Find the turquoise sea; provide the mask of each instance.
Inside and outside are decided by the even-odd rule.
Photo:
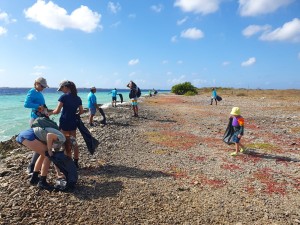
[[[23,106],[27,93],[30,88],[0,88],[0,141],[4,141],[9,139],[13,136],[17,134],[21,131],[29,128],[29,124],[30,114],[31,110]],[[54,109],[58,103],[58,99],[62,93],[53,88],[46,88],[43,92],[47,107],[50,109]],[[110,93],[111,89],[97,89],[96,95],[98,104],[110,105],[111,101],[111,97]],[[86,88],[78,88],[78,94],[81,98],[83,103],[83,107],[86,108],[87,106],[87,96],[90,90]],[[123,95],[123,98],[125,102],[129,100],[128,95],[130,90],[126,89],[118,90],[118,93]],[[57,122],[60,115],[50,116]],[[148,90],[142,90],[142,96],[148,94]],[[164,92],[171,92],[169,91],[159,91],[159,93]],[[119,97],[116,101],[120,101]]]

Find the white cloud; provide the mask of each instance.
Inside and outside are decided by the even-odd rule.
[[[300,61],[300,51],[298,54],[298,58]]]
[[[185,75],[181,75],[179,78],[175,78],[168,80],[168,83],[172,85],[181,83],[185,81]]]
[[[249,58],[248,60],[241,63],[241,66],[245,67],[253,65],[256,61],[256,58],[254,57]]]
[[[162,64],[168,64],[168,60],[164,60],[163,59]]]
[[[0,68],[0,73],[4,73],[5,71],[5,70]]]
[[[128,65],[133,66],[138,64],[139,63],[139,59],[133,59],[129,61],[128,64]]]
[[[160,13],[163,9],[164,8],[162,4],[158,4],[160,5],[153,5],[151,6],[151,10],[152,10],[157,13]]]
[[[267,31],[271,29],[271,26],[269,25],[260,26],[258,25],[249,25],[249,26],[245,28],[242,32],[243,35],[247,37],[249,37],[255,35],[257,33]]]
[[[5,35],[7,33],[7,29],[3,27],[0,26],[0,36]]]
[[[9,23],[9,17],[7,13],[5,12],[0,12],[0,20],[5,21],[3,22]]]
[[[264,33],[260,36],[260,40],[267,41],[285,41],[296,42],[300,42],[300,19],[296,18],[291,21],[284,24],[283,26],[272,31],[268,31]]]
[[[227,66],[231,63],[229,61],[225,61],[221,64],[224,66]]]
[[[121,23],[121,21],[118,21],[114,23],[110,26],[114,28],[115,28],[119,26]]]
[[[80,5],[80,8],[75,9],[69,16],[66,10],[62,8],[50,1],[47,3],[43,0],[39,0],[33,5],[24,11],[25,17],[33,21],[41,24],[41,25],[51,29],[58,30],[63,30],[69,28],[74,29],[78,29],[89,33],[94,31],[98,28],[103,28],[100,24],[101,15],[96,12],[91,11],[87,6]]]
[[[199,29],[195,28],[190,28],[181,32],[181,37],[191,39],[195,39],[193,40],[199,39],[204,37],[204,33]]]
[[[202,85],[207,83],[207,80],[201,79],[194,79],[192,82],[193,85],[196,86]]]
[[[34,65],[34,70],[43,70],[47,69],[47,67],[43,65],[36,65],[35,67]]]
[[[184,17],[183,19],[179,20],[177,20],[177,25],[181,25],[185,23],[188,19],[188,17]]]
[[[133,19],[136,18],[136,14],[129,14],[128,17],[129,18]]]
[[[110,9],[108,10],[115,14],[119,12],[120,10],[121,12],[121,5],[118,3],[108,2],[107,8]]]
[[[31,41],[36,39],[36,36],[34,34],[30,33],[24,38],[27,40]]]
[[[174,42],[178,42],[178,39],[176,35],[171,38],[171,42],[176,43]]]
[[[18,21],[15,19],[11,19],[9,15],[5,12],[0,10],[0,21],[3,21],[7,24],[12,23]]]
[[[175,8],[176,7],[182,8],[180,9],[185,12],[189,12],[200,13],[204,15],[207,14],[215,12],[219,9],[219,5],[221,1],[222,0],[176,0],[176,2],[174,4]]]
[[[239,0],[239,11],[241,16],[258,16],[256,15],[271,13],[275,11],[281,7],[286,6],[293,2],[294,0],[247,0]]]
[[[178,64],[183,64],[183,61],[182,60],[178,60],[177,63]]]

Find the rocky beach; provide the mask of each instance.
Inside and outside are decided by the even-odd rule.
[[[133,117],[129,104],[120,105],[115,108],[108,108],[104,110],[107,116],[107,126],[100,125],[101,116],[96,114],[94,127],[86,126],[101,143],[93,156],[89,154],[80,133],[77,138],[80,150],[80,166],[78,183],[74,192],[49,192],[30,185],[25,171],[33,152],[15,142],[13,138],[0,144],[0,224],[158,224],[296,224],[300,224],[300,90],[217,90],[223,99],[217,105],[210,105],[210,92],[201,91],[195,96],[179,96],[171,94],[161,94],[157,96],[140,99],[139,108],[139,118]],[[245,153],[234,157],[229,154],[234,151],[234,146],[225,144],[222,140],[228,121],[230,111],[233,106],[240,107],[242,115],[245,119],[245,134],[242,140],[247,149]],[[47,179],[53,183],[55,179],[55,173],[52,165]],[[87,124],[87,113],[82,120]]]

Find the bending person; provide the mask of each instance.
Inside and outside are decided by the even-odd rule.
[[[52,150],[58,151],[66,140],[64,135],[59,131],[53,128],[43,128],[37,127],[26,130],[22,132],[16,137],[16,141],[21,144],[22,144],[40,155],[37,160],[35,164],[32,176],[30,182],[33,185],[37,184],[40,189],[52,190],[54,188],[46,180],[50,164],[50,159],[44,155],[48,152],[49,157],[53,155]],[[38,177],[39,171],[40,173],[40,177]]]
[[[42,77],[40,77],[36,79],[34,83],[34,87],[28,91],[26,98],[24,102],[24,107],[26,108],[30,108],[31,110],[29,125],[31,126],[33,122],[37,117],[42,116],[44,112],[47,112],[47,110],[44,97],[42,93],[43,90],[48,87],[46,79]],[[29,175],[31,175],[33,171],[35,163],[39,156],[39,154],[35,152],[32,157],[32,159],[27,168],[27,171]]]

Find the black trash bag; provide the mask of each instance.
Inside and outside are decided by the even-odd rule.
[[[222,139],[226,144],[231,145],[229,144],[233,144],[235,143],[231,141],[232,137],[234,133],[234,129],[232,125],[232,122],[233,118],[229,118],[229,122],[224,134],[223,139]]]
[[[92,136],[90,132],[85,126],[80,117],[78,116],[76,119],[77,124],[77,128],[78,128],[85,142],[89,152],[93,155],[95,151],[95,150],[98,146],[100,144],[98,140],[93,137]]]
[[[221,101],[222,99],[222,97],[217,95],[216,99],[218,100],[216,101]]]
[[[122,94],[118,94],[120,98],[121,103],[123,103],[123,95]]]
[[[76,184],[78,180],[78,174],[77,169],[74,162],[69,156],[65,155],[63,151],[58,151],[60,152],[54,152],[52,156],[50,158],[48,152],[46,152],[46,156],[48,156],[51,161],[55,164],[64,175],[66,177],[66,181],[67,183],[63,190],[70,189],[74,189]]]

